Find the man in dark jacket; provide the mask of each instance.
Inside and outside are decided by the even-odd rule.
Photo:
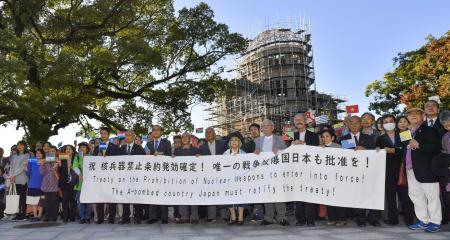
[[[157,155],[172,156],[172,149],[170,141],[162,137],[164,129],[159,125],[152,125],[152,132],[153,140],[149,141],[146,145],[145,151],[148,155],[152,155],[159,156]],[[161,219],[161,224],[168,224],[168,205],[148,205],[149,219],[146,223],[152,224],[158,222],[158,218]]]
[[[341,146],[343,141],[352,140],[356,146],[352,149],[359,150],[364,150],[375,149],[375,140],[372,136],[365,134],[361,132],[361,125],[362,121],[359,116],[352,116],[349,121],[350,134],[344,135],[341,139]],[[381,226],[379,222],[380,215],[381,215],[380,211],[374,210],[369,210],[367,217],[366,216],[366,209],[353,209],[356,214],[356,221],[357,225],[361,227],[366,226],[366,218],[367,218],[370,224],[374,226]]]
[[[425,109],[426,123],[427,126],[435,128],[441,138],[447,132],[442,125],[439,118],[440,108],[439,104],[437,101],[433,100],[429,100],[425,105]]]
[[[145,151],[141,145],[135,143],[135,135],[133,131],[130,130],[125,133],[125,144],[121,146],[120,151],[121,151],[121,155],[145,155]],[[140,224],[142,220],[143,212],[143,204],[133,204],[134,212],[134,221],[136,224]],[[122,224],[125,224],[130,223],[130,204],[122,204],[123,209],[122,218],[120,222],[118,223]]]
[[[216,140],[216,134],[213,128],[212,127],[208,127],[205,132],[206,143],[202,144],[199,148],[200,155],[222,155],[226,148],[225,146],[225,142],[221,140]],[[213,205],[208,205],[207,208],[207,221],[210,222],[215,222],[216,220],[216,211],[218,207],[219,206]],[[223,211],[228,211],[227,207],[222,207],[222,210],[221,215],[223,219],[226,218],[226,213]]]
[[[294,140],[293,145],[300,145],[319,146],[320,141],[319,140],[319,136],[315,133],[307,130],[306,128],[307,120],[305,114],[296,114],[294,117],[294,124],[297,131],[294,134]],[[317,205],[313,203],[301,202],[296,202],[295,212],[295,216],[297,220],[296,226],[302,226],[306,224],[311,227],[315,225],[315,219],[318,213],[317,210]]]
[[[120,155],[120,149],[115,145],[109,142],[110,131],[109,128],[103,127],[101,127],[100,130],[101,141],[100,145],[96,146],[94,149],[94,156],[113,156]],[[108,206],[109,216],[108,221],[110,224],[114,224],[116,214],[116,210],[117,204],[113,203],[109,203]],[[97,203],[97,211],[98,217],[97,224],[102,224],[104,221],[104,203]]]

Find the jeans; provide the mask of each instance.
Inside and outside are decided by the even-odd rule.
[[[88,203],[81,203],[80,201],[80,197],[81,193],[79,190],[76,195],[77,203],[78,204],[79,216],[81,220],[89,220],[91,219],[92,211],[92,205]]]

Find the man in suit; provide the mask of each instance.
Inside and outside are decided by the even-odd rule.
[[[275,155],[280,150],[286,149],[286,145],[283,140],[281,136],[275,136],[273,133],[274,128],[274,124],[270,119],[265,119],[262,124],[262,129],[264,136],[259,137],[255,139],[255,154],[259,154],[261,152],[273,152]],[[286,203],[264,203],[265,210],[264,219],[261,223],[261,225],[266,225],[273,224],[275,213],[276,210],[276,218],[279,223],[283,226],[289,225],[286,216]]]
[[[100,141],[101,141],[100,145],[96,146],[94,149],[94,156],[113,156],[120,155],[120,151],[118,147],[115,145],[109,142],[110,131],[109,128],[105,127],[101,127],[100,130]],[[108,205],[108,209],[109,213],[108,222],[113,225],[115,221],[116,211],[117,204],[113,203],[109,203]],[[102,224],[104,221],[104,203],[97,203],[96,207],[98,216],[97,224]],[[101,146],[105,146],[106,144],[106,148],[101,148]]]
[[[435,128],[438,131],[440,138],[447,132],[442,125],[439,118],[440,108],[439,104],[437,101],[433,100],[429,100],[425,105],[424,110],[425,108],[426,124],[427,126]]]
[[[407,177],[410,198],[414,204],[414,209],[419,222],[408,227],[413,230],[424,230],[427,232],[439,232],[442,218],[442,213],[441,204],[439,196],[440,189],[438,179],[431,170],[432,158],[441,151],[441,143],[437,130],[424,124],[424,111],[419,108],[412,108],[406,111],[412,134],[412,138],[406,147],[405,156],[405,166]]]
[[[145,151],[141,145],[135,143],[135,135],[133,131],[130,130],[125,133],[125,144],[121,146],[120,151],[121,151],[121,155],[145,155]],[[134,221],[136,224],[140,224],[142,220],[143,212],[143,204],[133,204],[134,212]],[[122,218],[120,222],[118,223],[122,224],[125,224],[130,223],[130,204],[124,204],[122,205],[123,209]]]
[[[161,155],[168,156],[172,156],[172,149],[170,141],[164,138],[162,138],[163,130],[162,126],[158,125],[152,125],[152,136],[153,136],[152,140],[147,143],[145,149],[147,154],[156,156]],[[158,222],[158,217],[163,225],[168,223],[168,205],[149,205],[149,219],[146,223],[152,224]]]
[[[205,131],[205,133],[206,143],[202,144],[199,148],[200,155],[222,155],[226,148],[225,146],[225,142],[222,140],[216,140],[216,134],[213,128],[212,127],[208,127]],[[207,208],[207,222],[211,222],[211,223],[216,221],[216,214],[217,206],[213,205],[208,205]],[[225,207],[223,207],[221,213],[222,219],[226,219],[227,213],[226,215],[228,209]]]
[[[242,146],[242,149],[247,153],[253,153],[255,150],[255,139],[259,137],[260,137],[260,129],[261,129],[260,125],[256,123],[252,123],[249,127],[248,129],[251,137],[251,139]],[[251,221],[254,222],[259,221],[264,219],[262,217],[263,213],[263,205],[261,204],[253,204],[253,208],[252,212],[253,212]]]
[[[425,108],[426,124],[430,127],[435,128],[439,134],[441,140],[447,130],[443,126],[439,117],[440,111],[440,107],[438,102],[434,100],[429,100],[425,105],[424,110]],[[450,214],[450,210],[448,206],[450,206],[450,199],[447,193],[446,188],[448,181],[446,177],[440,177],[439,180],[441,191],[441,203],[443,212],[443,216],[442,223],[448,223]]]
[[[359,116],[352,116],[349,123],[350,133],[345,135],[341,138],[341,145],[344,140],[348,140],[353,139],[356,145],[355,150],[364,150],[375,149],[375,140],[372,136],[365,134],[361,132],[361,127],[362,121]],[[379,218],[381,217],[381,212],[376,210],[369,210],[367,218],[369,222],[373,226],[382,226],[379,222]],[[357,225],[361,227],[366,226],[366,209],[355,209],[356,217],[356,221]]]
[[[260,137],[260,125],[256,123],[252,123],[249,127],[248,131],[249,130],[251,138],[248,142],[243,145],[243,150],[247,153],[253,153],[255,150],[255,144],[254,140],[259,137]]]
[[[306,126],[307,120],[304,114],[299,113],[294,116],[294,124],[297,131],[294,134],[294,140],[293,145],[302,145],[319,146],[320,140],[319,142],[319,137],[317,134],[310,131],[307,131]],[[296,202],[295,205],[296,206],[295,211],[295,216],[297,220],[296,226],[303,226],[306,224],[311,227],[316,225],[314,221],[317,214],[317,205],[312,203]]]

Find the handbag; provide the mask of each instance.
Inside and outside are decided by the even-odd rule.
[[[74,186],[79,183],[79,177],[72,168],[68,171],[68,175],[67,182],[69,185]]]
[[[18,214],[19,212],[19,205],[20,195],[17,194],[16,185],[17,184],[11,184],[9,188],[8,194],[6,196],[6,206],[4,212],[6,214],[11,215]]]
[[[406,187],[408,186],[407,179],[405,173],[404,167],[404,163],[402,161],[399,171],[399,177],[397,183],[397,185],[402,187]]]

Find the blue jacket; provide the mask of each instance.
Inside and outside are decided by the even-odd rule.
[[[28,183],[28,188],[37,189],[41,189],[42,182],[43,176],[41,175],[39,170],[40,166],[35,162],[29,162],[28,165],[28,170],[26,173],[29,178]]]

